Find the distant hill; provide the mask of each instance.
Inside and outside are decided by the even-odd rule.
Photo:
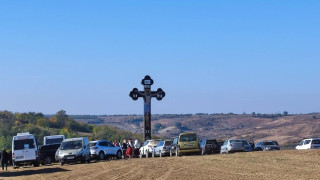
[[[214,138],[218,139],[237,138],[244,138],[256,142],[260,140],[269,139],[276,140],[281,144],[297,144],[301,139],[309,137],[320,137],[320,113],[315,113],[311,114],[285,115],[281,114],[243,114],[239,115],[235,114],[198,114],[194,115],[190,114],[186,114],[152,115],[152,124],[153,134],[161,137],[172,138],[176,136],[181,132],[186,132],[190,131],[197,132],[201,138]],[[76,121],[99,125],[104,124],[135,133],[143,134],[143,115],[112,115],[110,116],[86,116],[86,118],[78,117],[73,117]]]

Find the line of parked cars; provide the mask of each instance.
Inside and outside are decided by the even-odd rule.
[[[44,137],[44,145],[38,147],[35,137],[31,134],[27,133],[18,133],[17,136],[14,136],[12,142],[12,158],[14,168],[21,166],[30,164],[36,167],[40,165],[50,164],[56,161],[63,165],[66,163],[75,162],[90,163],[91,159],[96,159],[101,160],[112,157],[119,159],[123,158],[123,150],[121,147],[115,146],[110,142],[106,140],[93,141],[89,141],[87,137],[71,138],[67,139],[62,135],[48,136]],[[200,141],[196,133],[181,133],[172,140],[165,140],[155,139],[145,141],[139,149],[140,157],[153,155],[156,156],[180,156],[186,154],[198,154],[200,155],[216,153],[226,154],[232,152],[265,151],[281,150],[277,141],[267,140],[261,141],[255,144],[251,143],[244,139],[229,139],[223,142],[218,141],[215,139],[204,139]],[[320,149],[320,138],[303,139],[296,147],[297,150],[308,149]]]
[[[18,133],[17,136],[14,136],[12,142],[12,153],[13,167],[18,168],[25,165],[32,165],[36,167],[40,165],[50,164],[53,162],[58,162],[62,165],[73,162],[90,163],[91,159],[100,159],[100,160],[111,157],[115,157],[118,159],[122,158],[122,148],[115,146],[110,142],[105,140],[95,141],[89,141],[87,137],[72,138],[66,139],[64,135],[44,136],[44,145],[38,147],[35,136],[27,132],[25,133]]]

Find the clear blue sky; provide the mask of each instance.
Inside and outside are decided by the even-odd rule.
[[[247,112],[274,113],[286,111],[290,113],[320,112],[320,0],[303,1],[299,0],[268,0],[194,1],[183,0],[179,1],[166,0],[124,1],[67,1],[63,0],[47,1],[11,1],[0,1],[0,110],[8,110],[14,112],[41,112],[51,114],[63,109],[69,114],[143,114],[143,100],[133,101],[128,95],[132,88],[136,87],[142,90],[141,79],[148,74],[154,79],[153,89],[162,88],[168,94],[162,101],[152,100],[152,113],[226,113],[230,112],[237,113]]]

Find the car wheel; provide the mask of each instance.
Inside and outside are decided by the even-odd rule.
[[[51,164],[52,162],[52,161],[51,157],[47,156],[44,160],[43,164]]]
[[[118,149],[116,156],[117,159],[121,159],[122,157],[122,152],[119,150]]]
[[[14,169],[20,168],[14,163],[12,164],[13,168]]]
[[[86,163],[90,163],[91,161],[91,157],[89,156],[86,162]]]
[[[99,154],[99,158],[100,160],[104,160],[105,159],[105,155],[104,152],[101,151]]]
[[[33,167],[39,167],[40,163],[41,162],[36,161],[33,165],[35,166]]]
[[[60,161],[60,165],[63,166],[64,164],[64,162]]]
[[[81,163],[85,163],[86,161],[86,157],[85,156],[81,156]]]

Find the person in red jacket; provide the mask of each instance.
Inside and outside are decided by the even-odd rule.
[[[129,145],[126,152],[126,157],[127,155],[130,159],[132,156],[132,147]]]

